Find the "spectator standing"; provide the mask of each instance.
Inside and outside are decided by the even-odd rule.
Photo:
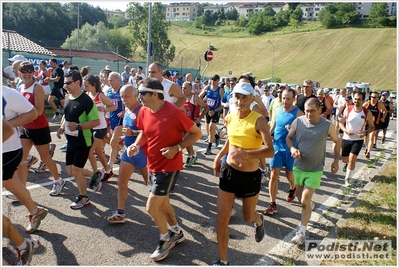
[[[124,72],[122,72],[121,76],[122,82],[121,84],[122,86],[127,84],[129,83],[129,79],[131,75],[131,67],[129,65],[125,65],[124,68]]]

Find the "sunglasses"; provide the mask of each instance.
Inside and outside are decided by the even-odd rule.
[[[305,88],[312,87],[309,85],[304,85],[301,87]]]
[[[76,81],[67,81],[65,82],[64,83],[64,84],[69,85],[74,82]]]
[[[379,98],[376,96],[371,96],[371,98]]]
[[[28,69],[23,69],[19,72],[23,74],[28,73],[34,73],[34,70],[30,69],[26,70]]]
[[[282,93],[282,91],[277,91],[277,93]]]
[[[149,91],[139,91],[139,93],[138,91],[139,95],[145,96],[147,93],[152,93]]]

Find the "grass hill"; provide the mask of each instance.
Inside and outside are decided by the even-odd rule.
[[[186,53],[186,45],[177,39],[181,38],[187,45],[187,68],[197,68],[199,59],[201,59],[201,74],[207,63],[203,58],[204,53],[208,47],[208,43],[215,47],[214,57],[204,75],[209,76],[217,73],[221,76],[238,76],[243,73],[250,72],[259,79],[270,78],[272,73],[272,60],[273,48],[268,39],[272,42],[275,48],[274,55],[274,76],[281,78],[282,83],[293,83],[300,84],[306,79],[318,80],[323,87],[344,87],[347,81],[370,82],[372,90],[397,90],[397,37],[396,28],[364,28],[322,29],[299,32],[287,33],[282,31],[274,32],[259,36],[251,36],[242,32],[233,33],[228,36],[215,36],[220,34],[208,32],[204,35],[187,34],[185,28],[173,25],[168,34],[172,44],[176,46],[176,56],[170,67],[180,67],[180,57],[183,57],[183,68],[186,67],[185,57]],[[228,75],[231,70],[233,75]]]

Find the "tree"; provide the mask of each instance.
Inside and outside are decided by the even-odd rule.
[[[236,25],[240,27],[244,27],[246,26],[248,22],[244,16],[245,15],[240,15],[237,21],[236,20]]]
[[[162,3],[156,2],[152,9],[151,36],[151,40],[154,44],[154,59],[162,64],[166,66],[175,58],[175,46],[171,45],[171,42],[168,37],[167,33],[171,26],[171,23],[166,21],[163,11]],[[149,3],[145,3],[142,5],[137,2],[130,2],[126,12],[130,19],[128,27],[132,38],[133,50],[134,52],[139,47],[143,47],[143,52],[139,54],[144,60],[147,56],[148,34],[148,19]]]
[[[231,9],[226,12],[226,17],[228,20],[232,20],[236,21],[239,17],[239,15],[238,11],[234,8]]]
[[[387,26],[391,23],[390,22],[388,18],[388,4],[385,2],[381,2],[377,3],[374,3],[371,8],[368,14],[368,19],[370,23],[381,26]]]
[[[276,22],[278,26],[284,26],[288,25],[290,18],[290,13],[292,13],[292,9],[284,10],[281,8],[279,12],[277,13],[276,18]]]
[[[299,24],[302,20],[303,16],[303,11],[298,5],[292,12],[290,15],[290,21],[293,20],[295,20],[299,22]]]
[[[118,28],[122,27],[127,26],[128,22],[128,20],[126,18],[119,14],[116,14],[112,16],[108,19],[108,21],[110,28]]]
[[[355,13],[355,7],[349,3],[330,3],[324,8],[319,12],[319,20],[321,21],[322,25],[328,28],[339,26],[349,25],[353,24],[358,23],[359,17]]]

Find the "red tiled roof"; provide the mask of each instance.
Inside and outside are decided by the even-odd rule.
[[[2,48],[5,49],[10,49],[10,50],[26,52],[33,53],[43,54],[55,56],[55,54],[49,50],[24,37],[17,33],[17,32],[9,30],[4,30],[3,28],[2,35]]]
[[[9,49],[14,51],[18,51],[32,53],[42,54],[54,56],[65,57],[78,57],[94,59],[104,59],[112,61],[116,60],[123,61],[130,61],[129,59],[113,52],[90,51],[86,50],[73,50],[51,47],[45,48],[26,38],[14,31],[8,30],[3,29],[2,34],[2,49]]]
[[[63,57],[78,57],[94,59],[106,59],[112,61],[117,60],[117,54],[114,52],[89,51],[87,50],[77,50],[71,49],[73,50],[58,48],[51,47],[48,49],[52,51],[52,52],[58,56]],[[118,54],[118,60],[121,61],[131,61],[128,59]]]

